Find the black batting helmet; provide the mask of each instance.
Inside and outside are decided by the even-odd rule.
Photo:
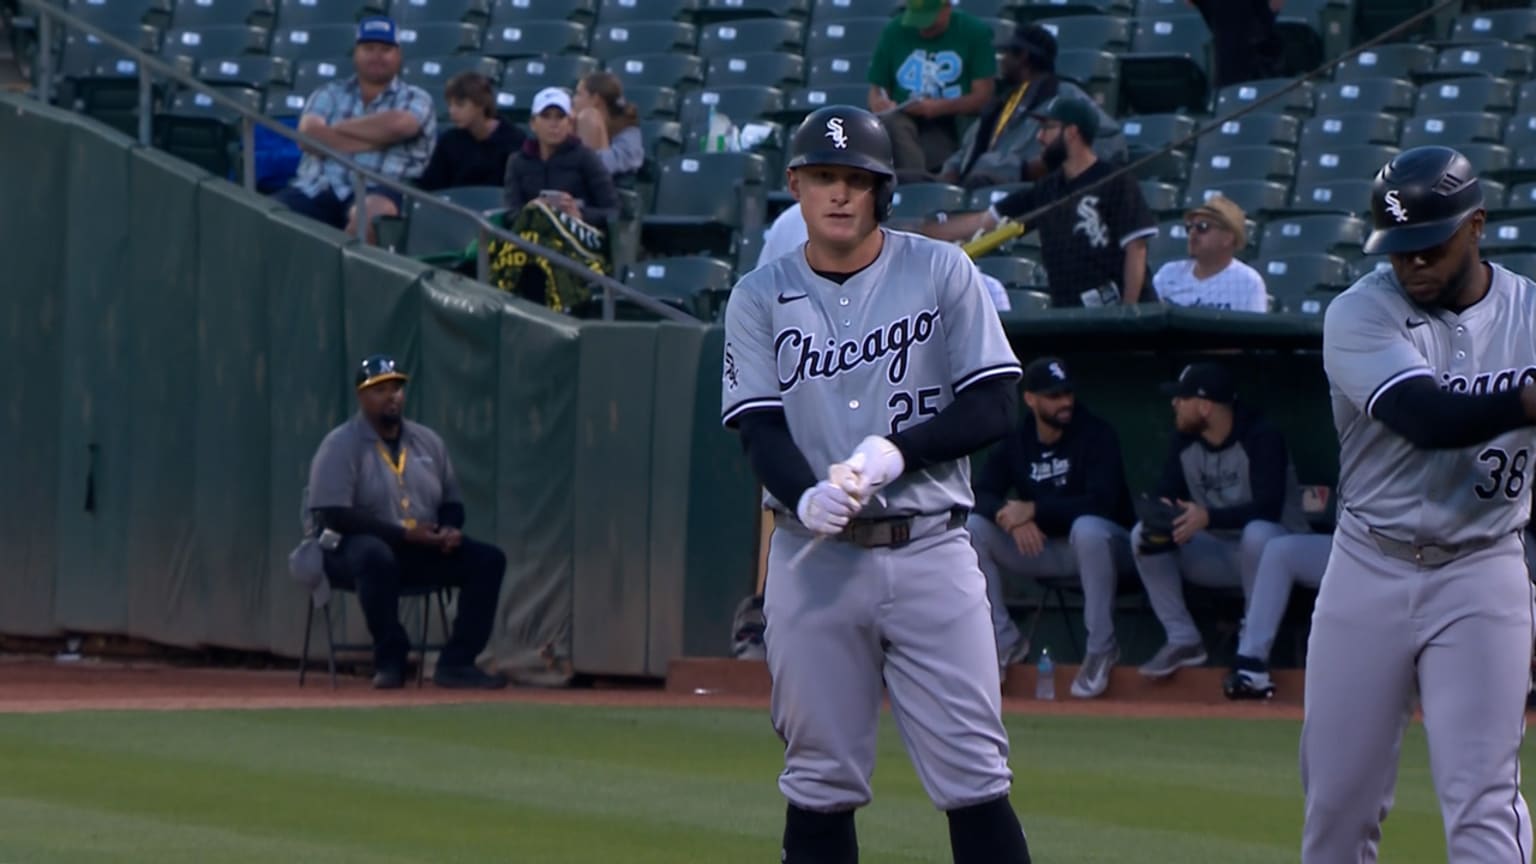
[[[814,165],[840,165],[864,169],[881,177],[876,187],[875,215],[877,220],[884,221],[889,215],[896,178],[894,167],[893,145],[887,132],[877,117],[865,109],[844,105],[822,107],[808,115],[794,134],[790,149],[790,159],[786,167],[792,169]]]
[[[1414,252],[1432,248],[1446,242],[1469,216],[1484,207],[1484,197],[1476,172],[1467,157],[1452,148],[1441,146],[1422,146],[1405,150],[1390,161],[1378,172],[1373,182],[1371,197],[1373,229],[1363,245],[1365,254],[1393,254]]]

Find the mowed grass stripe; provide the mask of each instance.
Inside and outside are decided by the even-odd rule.
[[[391,855],[390,860],[563,862],[756,860],[775,850],[784,807],[774,781],[783,753],[762,711],[607,709],[521,705],[482,705],[423,708],[161,713],[107,712],[0,717],[0,812],[12,830],[0,834],[0,860],[90,860],[93,853],[47,858],[48,832],[20,815],[26,805],[69,811],[74,824],[133,822],[136,849],[104,860],[167,862],[190,837],[239,861],[247,853],[266,860],[337,862]],[[1295,722],[1046,717],[1010,718],[1017,804],[1040,861],[1072,862],[1136,860],[1193,862],[1295,861],[1301,816]],[[945,823],[921,790],[887,714],[880,739],[875,803],[858,817],[867,861],[947,861]],[[1406,743],[1399,802],[1389,823],[1383,859],[1406,862],[1443,860],[1437,805],[1429,788],[1420,729]],[[308,851],[277,854],[286,843]]]

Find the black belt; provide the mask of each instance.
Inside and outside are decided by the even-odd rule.
[[[915,540],[933,533],[940,533],[936,529],[947,531],[962,527],[969,516],[969,508],[955,507],[944,513],[925,514],[852,520],[842,531],[835,535],[825,535],[832,540],[849,543],[867,548],[899,548]],[[803,528],[793,516],[781,513],[779,517]],[[941,523],[929,524],[940,518],[946,519]]]
[[[1438,567],[1490,546],[1503,537],[1497,537],[1474,540],[1456,544],[1417,544],[1395,540],[1379,533],[1374,529],[1368,529],[1377,546],[1383,554],[1406,562],[1428,567]]]

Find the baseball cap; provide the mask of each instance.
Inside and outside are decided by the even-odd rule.
[[[1072,381],[1065,364],[1059,357],[1041,357],[1031,362],[1024,370],[1023,387],[1026,392],[1044,395],[1055,395],[1070,392],[1074,389]]]
[[[1028,55],[1039,58],[1038,62],[1031,60],[1031,67],[1038,66],[1053,70],[1058,53],[1058,43],[1054,35],[1044,27],[1037,24],[1031,24],[1016,29],[1006,48],[1012,53]]]
[[[355,44],[376,43],[394,45],[398,45],[395,21],[385,16],[369,16],[360,20],[357,27]]]
[[[531,115],[540,115],[547,107],[558,107],[567,115],[572,114],[572,101],[569,93],[560,87],[549,87],[541,90],[535,95],[531,104]]]
[[[1235,401],[1236,396],[1234,379],[1224,367],[1215,363],[1195,363],[1186,365],[1176,381],[1162,384],[1163,395],[1179,398],[1201,398],[1220,403],[1229,404]]]
[[[362,390],[380,383],[392,380],[409,381],[408,376],[400,370],[395,359],[387,355],[380,354],[367,357],[360,363],[355,376],[356,389]]]
[[[1246,227],[1246,214],[1236,203],[1221,195],[1214,195],[1202,204],[1190,209],[1185,215],[1186,219],[1202,216],[1209,218],[1234,234],[1237,248],[1242,250],[1247,244]]]
[[[1032,116],[1054,120],[1066,125],[1076,126],[1085,142],[1092,142],[1099,129],[1099,115],[1094,106],[1081,99],[1063,96],[1059,96],[1052,99],[1037,111],[1032,112]]]
[[[943,9],[950,5],[950,0],[908,0],[901,18],[901,25],[908,28],[921,30],[930,27],[938,17]]]

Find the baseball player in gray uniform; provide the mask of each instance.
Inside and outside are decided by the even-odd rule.
[[[1529,812],[1519,789],[1519,759],[1533,639],[1531,588],[1521,533],[1529,518],[1536,394],[1536,287],[1529,279],[1481,260],[1478,241],[1485,224],[1484,197],[1473,167],[1460,152],[1439,146],[1406,149],[1377,172],[1371,194],[1373,226],[1363,251],[1390,256],[1391,268],[1365,275],[1331,304],[1325,312],[1324,358],[1340,445],[1340,514],[1310,633],[1300,765],[1305,798],[1303,864],[1376,861],[1381,825],[1392,802],[1401,737],[1417,691],[1428,741],[1431,769],[1442,810],[1449,860],[1458,864],[1531,861]]]
[[[890,141],[875,115],[853,106],[828,106],[810,114],[793,136],[788,187],[801,206],[809,236],[805,245],[745,275],[731,293],[726,313],[722,390],[723,424],[737,429],[775,517],[764,597],[766,659],[773,680],[771,720],[787,747],[779,786],[788,801],[781,860],[790,864],[842,864],[859,860],[854,812],[870,800],[883,681],[899,731],[929,797],[948,817],[953,860],[959,864],[1018,864],[1030,861],[1026,839],[1009,800],[1012,778],[985,582],[964,525],[973,502],[967,457],[1008,433],[1017,411],[1016,380],[1022,374],[975,268],[959,247],[879,226],[889,212],[894,174]]]

